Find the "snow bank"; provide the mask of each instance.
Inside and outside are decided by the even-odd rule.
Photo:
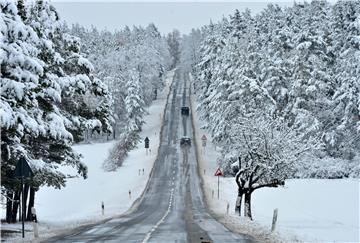
[[[196,103],[192,96],[192,104],[195,122],[195,132],[199,155],[199,169],[204,182],[204,189],[208,205],[218,220],[233,230],[238,232],[252,235],[262,242],[316,241],[321,242],[360,242],[359,235],[360,230],[359,221],[359,179],[338,179],[334,180],[316,179],[305,179],[287,180],[284,188],[264,188],[254,192],[252,199],[252,210],[254,221],[252,222],[238,216],[234,209],[237,195],[237,186],[234,178],[220,178],[220,199],[217,199],[217,179],[214,174],[218,166],[217,161],[218,154],[215,147],[211,142],[211,136],[199,127],[204,126],[197,116],[195,111]],[[270,233],[273,212],[274,208],[278,208],[278,220],[275,233]],[[204,134],[208,137],[206,148],[201,147],[201,138]],[[227,202],[230,206],[229,214],[226,214]]]

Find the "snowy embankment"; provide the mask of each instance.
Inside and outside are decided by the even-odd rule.
[[[88,167],[88,178],[84,180],[83,178],[76,178],[68,179],[66,187],[60,190],[43,186],[36,194],[35,207],[37,210],[41,238],[49,237],[55,234],[67,232],[77,226],[94,223],[120,215],[127,211],[142,194],[148,181],[158,151],[161,126],[162,126],[163,115],[171,83],[174,75],[174,70],[168,73],[165,87],[158,99],[154,101],[148,109],[148,114],[145,118],[146,124],[143,125],[143,130],[140,135],[142,140],[134,150],[129,152],[128,156],[121,167],[116,172],[104,172],[102,165],[107,157],[110,149],[116,144],[116,141],[83,145],[78,145],[72,146],[75,150],[83,155],[83,161]],[[143,141],[146,136],[150,139],[150,148],[151,152],[147,156],[145,150]],[[13,225],[2,224],[2,229],[21,229],[21,223]],[[26,232],[26,243],[34,238],[32,232]],[[16,237],[8,241],[13,241],[20,240],[21,235],[16,233]],[[104,201],[105,211],[104,217],[102,214],[101,205]],[[25,227],[30,231],[33,231],[30,224]]]
[[[217,219],[231,229],[238,232],[252,235],[261,242],[284,242],[305,241],[328,242],[359,242],[359,179],[339,179],[335,180],[315,179],[305,179],[287,180],[285,186],[281,188],[264,188],[254,192],[252,198],[252,211],[254,221],[250,221],[243,217],[239,217],[235,209],[235,205],[237,194],[237,186],[234,178],[220,178],[220,198],[217,200],[217,179],[214,174],[218,166],[216,161],[219,154],[211,141],[211,136],[201,128],[203,122],[199,120],[195,111],[197,103],[192,95],[192,107],[195,129],[195,138],[199,153],[199,172],[202,176],[205,194],[208,206]],[[278,219],[275,232],[270,234],[273,210],[278,207]],[[204,134],[208,137],[205,150],[202,146],[201,138]],[[225,213],[229,202],[229,214]]]

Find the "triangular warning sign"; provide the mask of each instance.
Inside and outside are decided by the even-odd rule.
[[[224,175],[221,169],[219,168],[218,168],[215,173],[215,176],[224,176]]]
[[[23,158],[20,158],[15,168],[14,175],[17,178],[22,178],[20,177],[28,178],[33,176],[33,172],[32,172],[31,168],[25,158],[21,157]]]
[[[205,134],[201,137],[201,140],[205,140],[206,142],[207,138]]]

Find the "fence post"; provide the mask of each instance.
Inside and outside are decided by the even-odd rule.
[[[276,226],[278,211],[277,207],[275,210],[274,208],[273,217],[271,231],[272,232],[275,230]]]
[[[104,215],[104,204],[103,200],[101,205],[102,211],[102,215]]]

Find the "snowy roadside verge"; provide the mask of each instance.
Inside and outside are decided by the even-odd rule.
[[[146,122],[143,126],[143,130],[140,134],[141,140],[136,149],[130,151],[122,166],[116,172],[105,172],[102,167],[103,161],[107,158],[109,151],[116,143],[116,141],[72,146],[75,150],[83,155],[83,161],[88,167],[88,178],[85,180],[81,178],[73,178],[68,180],[66,187],[60,190],[43,186],[36,195],[35,205],[39,222],[39,229],[40,236],[39,240],[43,241],[52,236],[69,232],[77,227],[99,223],[121,215],[134,208],[145,190],[152,171],[153,165],[156,159],[160,142],[160,135],[164,112],[175,71],[170,71],[167,76],[165,87],[158,97],[148,109],[148,115],[144,118]],[[26,224],[26,237],[24,242],[38,242],[33,239],[32,227],[31,224]],[[1,224],[2,230],[6,230],[19,231],[21,228],[21,223],[16,224]],[[22,242],[21,235],[12,233],[12,237],[5,238],[7,242]],[[143,141],[146,136],[150,139],[150,149],[148,156],[145,150]],[[101,203],[104,202],[105,210],[105,214],[102,216]],[[66,173],[69,168],[65,168],[63,172]],[[2,218],[4,218],[4,210],[2,210]]]
[[[254,222],[243,217],[239,217],[235,211],[235,204],[237,193],[237,187],[234,178],[220,178],[220,198],[217,200],[217,179],[214,174],[218,166],[217,161],[219,154],[215,147],[211,142],[211,136],[201,128],[203,123],[197,116],[196,111],[197,103],[192,93],[191,101],[194,129],[194,143],[198,151],[199,174],[202,178],[202,185],[208,207],[213,216],[231,230],[240,233],[250,235],[260,242],[295,242],[299,241],[324,242],[359,242],[359,234],[360,230],[359,223],[359,179],[341,179],[337,180],[307,179],[287,180],[285,186],[281,188],[264,188],[253,193],[252,207]],[[277,227],[274,233],[270,233],[273,209],[279,208]],[[203,135],[207,135],[207,144],[204,151],[201,139]],[[227,204],[229,204],[229,214],[226,213]],[[338,205],[342,205],[340,211]]]

